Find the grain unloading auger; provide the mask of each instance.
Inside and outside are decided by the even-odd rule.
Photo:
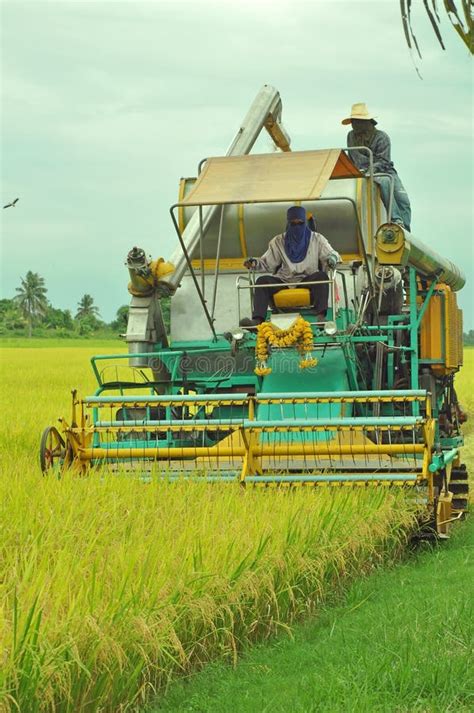
[[[467,509],[467,475],[459,454],[462,443],[460,415],[452,379],[462,363],[462,324],[455,293],[465,282],[460,270],[390,220],[378,195],[372,170],[363,177],[342,149],[293,152],[281,122],[281,101],[275,89],[262,88],[225,156],[202,160],[197,179],[181,179],[178,203],[169,209],[180,245],[170,262],[150,260],[142,249],[133,247],[127,258],[132,298],[126,337],[128,354],[94,356],[91,363],[99,385],[94,395],[81,399],[73,392],[72,418],[44,431],[41,454],[43,471],[53,465],[85,472],[92,466],[107,465],[108,470],[144,472],[173,481],[184,478],[275,487],[366,484],[413,486],[438,534],[446,534],[449,523]],[[302,201],[344,261],[328,276],[330,304],[326,319],[319,323],[309,308],[309,290],[296,284],[278,292],[258,333],[236,327],[244,313],[249,314],[257,285],[241,264],[246,256],[263,254],[271,237],[281,231],[287,206]],[[266,127],[281,152],[248,155],[262,127]],[[171,304],[171,331],[165,327],[164,304]]]

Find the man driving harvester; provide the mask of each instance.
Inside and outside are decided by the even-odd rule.
[[[266,319],[267,309],[274,294],[284,288],[286,283],[297,283],[320,282],[328,279],[327,270],[334,269],[341,258],[323,235],[310,229],[307,224],[305,208],[299,206],[293,206],[287,210],[287,224],[285,233],[275,236],[270,242],[267,250],[261,258],[247,258],[244,262],[245,268],[273,274],[259,276],[255,285],[268,285],[255,289],[252,318],[243,318],[239,324],[244,327],[256,327]],[[318,316],[318,321],[325,319],[328,304],[329,284],[324,282],[320,284],[306,285],[310,292],[311,308],[310,313]]]

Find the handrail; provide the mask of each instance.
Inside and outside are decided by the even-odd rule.
[[[185,243],[177,220],[174,215],[175,208],[179,208],[185,206],[202,208],[203,203],[185,203],[179,202],[172,205],[169,210],[185,259],[187,266],[192,278],[207,320],[213,335],[214,341],[218,340],[214,325],[215,320],[213,314],[210,315],[204,295],[204,284],[200,287],[192,265],[190,256]],[[320,198],[315,200],[349,200],[354,206],[359,232],[361,239],[364,261],[366,265],[370,289],[373,299],[375,295],[372,278],[375,274],[375,249],[372,245],[372,258],[371,262],[372,274],[369,265],[367,253],[365,246],[357,210],[353,200],[345,197],[339,197],[328,199]],[[373,186],[374,182],[373,159],[373,153],[368,147],[362,146],[349,147],[345,146],[343,147],[333,147],[333,149],[346,152],[353,150],[358,150],[368,154],[369,162],[369,172],[368,177],[370,184],[370,198],[371,224],[375,226],[374,197],[374,193]],[[273,201],[264,200],[259,202],[285,203],[287,200],[278,199]],[[200,224],[200,240],[202,243],[203,235],[203,226]],[[223,207],[228,204],[234,204],[231,202],[224,202],[219,204]],[[203,281],[203,271],[200,279]]]
[[[249,284],[246,286],[239,285],[242,279],[247,279],[247,275],[238,275],[236,279],[237,294],[238,300],[238,316],[240,321],[241,313],[240,290],[246,289],[250,290],[269,287],[281,287],[282,290],[288,287],[296,287],[304,290],[307,286],[325,284],[329,284],[331,287],[331,304],[333,311],[333,316],[335,319],[335,312],[336,308],[335,303],[335,282],[336,278],[329,278],[326,280],[320,280],[292,282],[279,283],[281,282],[272,283],[258,284],[250,279],[251,275],[255,275],[255,271],[249,271]],[[335,271],[330,271],[331,273],[335,275]]]

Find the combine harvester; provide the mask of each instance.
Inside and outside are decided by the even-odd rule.
[[[426,504],[426,523],[440,536],[447,536],[449,524],[466,512],[468,501],[467,471],[460,461],[460,415],[453,380],[462,363],[462,317],[455,294],[466,282],[459,268],[390,220],[381,201],[372,170],[363,177],[341,148],[294,152],[281,122],[281,99],[274,87],[262,87],[224,157],[202,159],[196,179],[181,179],[178,202],[169,209],[180,245],[169,261],[152,260],[137,246],[127,254],[131,300],[126,338],[128,354],[93,357],[92,366],[99,385],[94,395],[80,399],[74,390],[71,419],[44,431],[41,446],[42,470],[72,468],[84,473],[92,466],[107,465],[111,469],[150,472],[170,480],[184,478],[265,486],[374,485],[414,486],[417,501]],[[245,330],[237,326],[242,316],[250,314],[255,285],[254,276],[242,267],[245,257],[264,254],[270,239],[282,231],[288,206],[299,202],[315,214],[319,230],[342,256],[343,263],[328,275],[330,305],[325,322],[317,322],[309,307],[309,290],[295,285],[276,294],[263,327]],[[266,154],[249,154],[263,127],[268,131],[279,151]],[[171,336],[166,332],[162,306],[171,295]]]

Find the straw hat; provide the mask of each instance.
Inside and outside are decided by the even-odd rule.
[[[344,125],[350,124],[353,119],[364,120],[373,120],[376,125],[375,118],[369,112],[365,103],[356,103],[352,105],[351,113],[350,117],[343,119],[341,123]]]

